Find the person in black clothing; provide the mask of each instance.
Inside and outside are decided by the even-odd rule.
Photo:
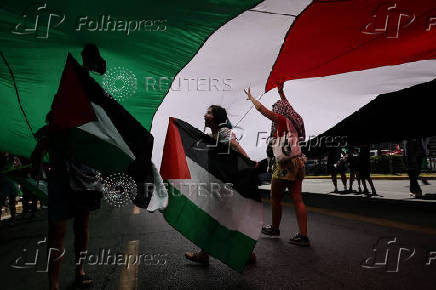
[[[373,182],[370,175],[370,146],[368,145],[361,145],[358,160],[359,158],[359,163],[358,168],[359,176],[362,182],[364,188],[363,193],[368,196],[370,196],[369,193],[366,183],[367,180],[371,188],[372,193],[373,197],[377,195]]]
[[[33,152],[31,157],[33,169],[41,173],[42,160],[48,151],[51,169],[48,179],[48,208],[49,224],[48,243],[49,263],[48,272],[50,289],[59,289],[60,267],[65,252],[64,245],[66,230],[67,219],[74,218],[73,228],[74,232],[74,241],[76,260],[75,286],[81,288],[87,288],[92,286],[92,279],[85,274],[83,261],[80,258],[81,254],[87,250],[89,235],[89,221],[90,211],[100,208],[100,197],[94,194],[87,194],[73,191],[70,180],[72,170],[67,168],[72,156],[67,149],[62,147],[54,140],[58,137],[68,133],[64,131],[56,132],[50,132],[49,126],[53,119],[53,114],[51,110],[46,117],[47,125],[38,130],[36,134],[37,138],[37,144]],[[93,71],[103,74],[106,70],[106,62],[100,55],[98,48],[95,44],[87,44],[82,51],[83,66],[83,70],[88,71]]]
[[[344,191],[348,190],[346,185],[347,181],[346,172],[346,168],[345,163],[344,156],[342,156],[342,150],[339,148],[333,148],[329,151],[328,156],[327,165],[328,171],[331,175],[331,177],[334,187],[334,191],[333,189],[332,193],[337,193],[339,192],[337,186],[337,174],[339,173],[341,176],[341,180],[343,184],[344,190]]]
[[[407,140],[406,147],[406,156],[407,172],[409,177],[410,183],[410,193],[417,197],[422,197],[422,190],[418,183],[418,179],[420,174],[423,161],[424,158],[427,154],[427,143],[425,139],[413,139]]]

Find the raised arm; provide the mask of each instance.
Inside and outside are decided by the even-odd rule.
[[[249,159],[250,159],[250,158],[243,148],[242,147],[237,141],[238,140],[233,139],[230,141],[230,145],[232,149],[238,152]]]
[[[264,106],[257,100],[251,95],[250,88],[249,88],[246,90],[243,91],[247,94],[248,99],[253,103],[256,109],[257,110],[263,115],[269,119],[274,122],[278,122],[279,116],[279,114],[273,112],[268,109]]]
[[[280,96],[281,99],[283,100],[287,100],[285,95],[284,92],[283,88],[284,86],[284,82],[279,82],[278,86],[277,89],[278,87],[278,92]]]

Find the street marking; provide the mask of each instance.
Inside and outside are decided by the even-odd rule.
[[[428,227],[407,224],[405,223],[393,221],[381,218],[368,217],[349,213],[341,212],[336,211],[328,209],[312,207],[306,206],[308,211],[314,212],[346,219],[364,222],[374,224],[380,226],[395,228],[403,230],[414,231],[432,235],[436,235],[436,229]],[[282,205],[290,207],[294,205],[290,202],[281,202]],[[271,203],[271,200],[267,199],[262,199],[262,201],[267,203]]]
[[[127,290],[138,289],[138,264],[134,259],[133,261],[129,258],[128,258],[127,265],[122,267],[120,276],[119,287],[118,289],[123,290]],[[139,240],[128,241],[127,247],[125,253],[125,257],[136,257],[138,256]]]
[[[133,214],[136,214],[134,215],[139,214],[142,212],[140,212],[140,208],[136,206],[134,206],[133,210]]]

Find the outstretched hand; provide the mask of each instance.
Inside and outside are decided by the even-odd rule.
[[[250,100],[254,97],[251,95],[250,88],[246,88],[248,89],[244,89],[244,91],[247,96],[247,100]]]

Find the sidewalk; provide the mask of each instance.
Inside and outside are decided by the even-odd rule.
[[[408,180],[409,178],[407,174],[405,173],[401,173],[397,174],[371,174],[371,178],[374,180]],[[436,173],[422,173],[421,172],[420,177],[424,177],[428,179],[429,180],[436,180]],[[331,179],[331,175],[321,175],[319,176],[306,176],[305,179]],[[350,178],[350,174],[348,172],[346,175],[348,179]],[[339,174],[338,177],[339,179]]]
[[[366,196],[353,193],[330,193],[333,189],[333,185],[330,179],[322,178],[312,179],[305,179],[303,182],[303,193],[305,197],[308,196],[326,199],[352,199],[356,200],[363,199],[370,199],[376,201],[405,202],[409,204],[424,203],[429,203],[436,206],[436,181],[430,180],[430,185],[424,185],[419,181],[421,187],[423,192],[423,197],[418,199],[411,196],[409,190],[409,180],[397,180],[375,179],[373,182],[379,196],[367,198]],[[270,185],[263,185],[259,187],[268,198],[269,197]],[[338,189],[342,191],[343,187],[339,177],[338,180]],[[357,190],[357,181],[353,185],[353,189]]]

